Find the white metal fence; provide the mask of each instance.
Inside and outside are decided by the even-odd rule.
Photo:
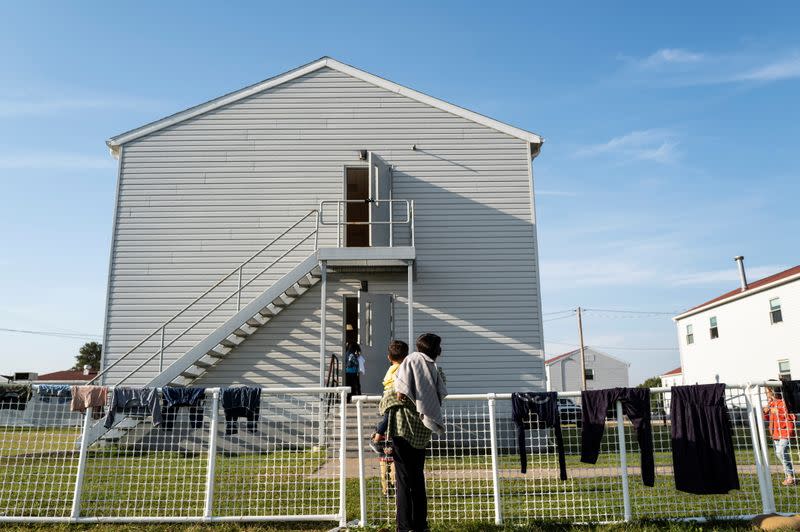
[[[207,389],[205,398],[194,416],[185,408],[180,410],[171,427],[154,427],[148,417],[127,430],[112,430],[95,443],[88,443],[91,425],[102,422],[98,415],[84,415],[70,411],[68,403],[34,394],[30,401],[0,411],[0,521],[224,521],[228,520],[335,521],[343,525],[345,517],[345,388],[312,388],[262,389],[259,416],[250,422],[240,419],[236,431],[226,422],[220,403],[220,389]]]
[[[674,486],[669,413],[669,388],[652,389],[652,425],[656,479],[655,487],[642,485],[639,450],[635,431],[617,402],[615,411],[607,420],[597,465],[580,463],[580,420],[572,413],[562,411],[562,427],[569,480],[560,480],[554,433],[551,429],[527,430],[528,473],[521,473],[516,441],[516,428],[511,419],[510,394],[455,395],[448,397],[443,407],[447,430],[444,436],[433,438],[426,457],[426,483],[431,521],[529,522],[535,520],[565,520],[583,522],[614,522],[642,518],[743,518],[770,511],[794,512],[800,502],[800,487],[780,485],[784,477],[762,417],[764,385],[747,387],[727,386],[726,397],[741,488],[726,495],[694,495],[677,491]],[[366,446],[379,418],[377,411],[378,397],[357,397],[359,456],[360,521],[363,525],[393,522],[395,510],[391,468]],[[797,464],[797,433],[791,437],[790,452]],[[579,402],[580,392],[564,392],[558,397]]]
[[[218,389],[209,389],[196,417],[182,408],[172,428],[153,427],[149,418],[140,418],[133,428],[111,431],[92,444],[88,435],[104,412],[86,416],[70,411],[69,403],[57,398],[34,397],[18,409],[0,409],[0,521],[186,521],[265,520],[346,522],[346,495],[359,500],[359,508],[352,516],[364,524],[390,524],[395,514],[392,465],[373,454],[366,444],[378,419],[377,398],[356,397],[352,406],[345,405],[346,388],[262,389],[259,418],[251,424],[241,418],[235,435],[225,420]],[[580,428],[575,415],[564,410],[563,430],[568,480],[560,480],[554,436],[550,428],[527,431],[528,472],[522,474],[516,447],[516,429],[511,419],[510,394],[453,395],[444,404],[447,434],[434,438],[427,452],[426,472],[431,522],[523,523],[538,520],[565,520],[581,522],[611,522],[642,518],[735,518],[773,511],[790,514],[800,506],[800,486],[783,486],[784,472],[762,410],[766,403],[764,384],[746,387],[728,386],[727,397],[741,489],[725,495],[699,496],[675,491],[672,467],[668,389],[654,389],[652,395],[652,422],[656,478],[655,487],[643,486],[635,431],[618,406],[607,421],[599,459],[595,466],[580,463]],[[787,454],[800,467],[798,431],[792,431]],[[579,392],[559,394],[562,399],[579,400]]]

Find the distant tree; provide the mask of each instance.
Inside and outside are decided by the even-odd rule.
[[[663,394],[651,394],[650,404],[651,402],[651,413],[655,413],[662,414],[664,411]],[[656,388],[662,386],[661,378],[658,375],[647,379],[641,384],[636,387],[640,388]]]
[[[92,371],[98,371],[100,367],[102,348],[102,344],[95,342],[87,342],[79,349],[79,353],[76,357],[76,362],[72,369],[75,370],[82,371],[85,365],[89,365]]]
[[[650,388],[661,387],[662,383],[660,377],[655,376],[649,378],[645,380],[642,384],[638,385],[639,388]]]

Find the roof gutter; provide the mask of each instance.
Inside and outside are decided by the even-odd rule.
[[[776,287],[785,284],[798,280],[800,280],[800,274],[796,274],[789,277],[778,280],[756,288],[751,288],[721,300],[690,310],[672,318],[675,322],[688,317],[720,306]]]

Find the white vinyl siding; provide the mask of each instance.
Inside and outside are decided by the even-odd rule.
[[[326,68],[123,145],[110,283],[107,323],[106,365],[250,255],[324,200],[342,199],[343,166],[360,164],[358,150],[372,150],[394,165],[393,198],[416,200],[417,278],[415,284],[415,332],[435,331],[444,337],[445,355],[442,359],[452,392],[510,391],[544,386],[541,321],[526,142],[335,71]],[[315,287],[235,351],[203,381],[224,384],[233,382],[311,384],[318,383],[319,287]],[[328,314],[328,352],[340,352],[341,297],[359,279],[370,279],[370,291],[396,293],[395,336],[406,340],[405,274],[331,275]],[[243,301],[261,291],[311,252],[310,242],[276,266],[247,292]],[[220,323],[210,322],[195,330],[167,352],[166,365]],[[141,356],[122,362],[108,377],[112,383],[144,360]],[[319,245],[335,246],[335,227],[323,227]],[[395,245],[409,245],[408,229],[395,229]],[[158,372],[152,363],[136,382],[143,383]],[[188,326],[202,311],[197,308],[175,327]],[[273,258],[296,240],[294,235],[266,258]]]

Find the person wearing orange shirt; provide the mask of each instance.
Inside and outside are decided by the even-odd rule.
[[[781,485],[788,486],[796,484],[789,445],[795,431],[795,415],[788,412],[785,403],[779,392],[767,386],[766,391],[768,402],[768,406],[763,409],[764,417],[768,421],[770,434],[773,440],[775,452],[784,470],[785,478]]]

